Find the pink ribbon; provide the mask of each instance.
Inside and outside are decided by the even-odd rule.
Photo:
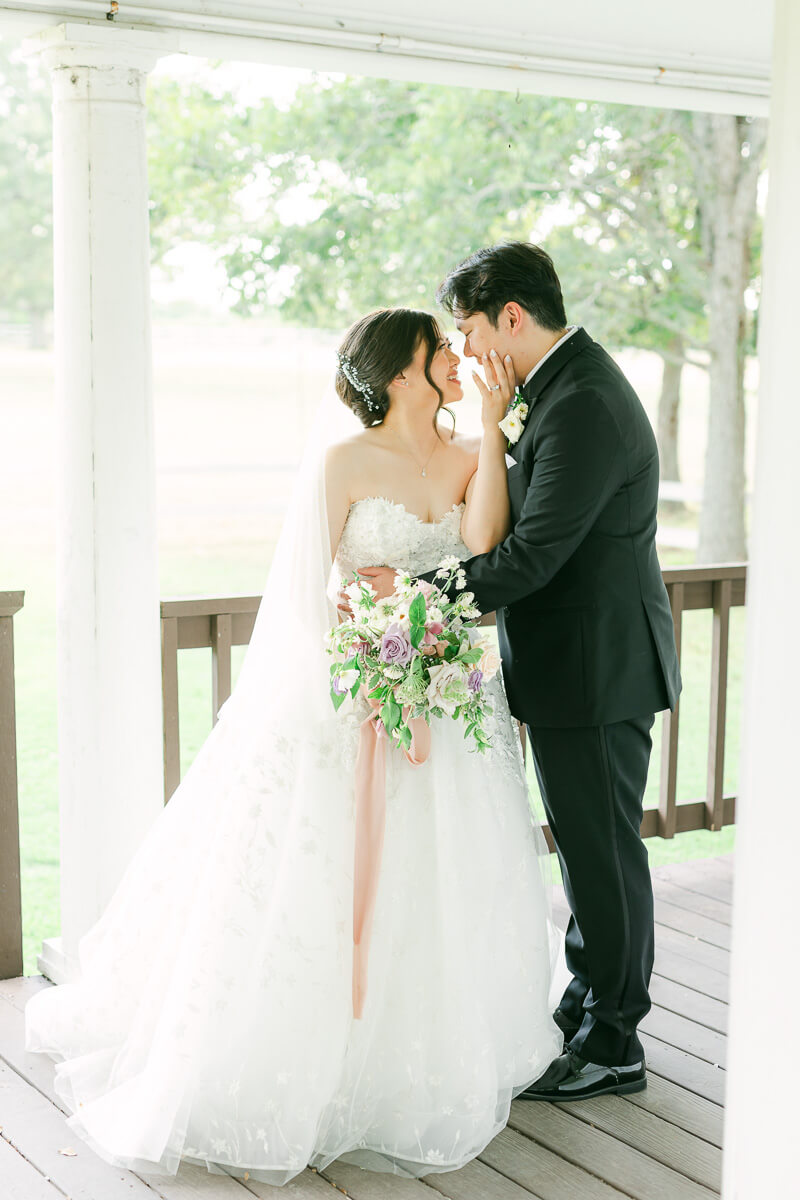
[[[386,732],[379,719],[379,702],[370,698],[372,710],[362,723],[355,769],[356,817],[355,827],[352,1000],[354,1018],[361,1019],[366,994],[369,947],[385,830],[386,812],[385,777]],[[402,712],[412,734],[411,746],[403,751],[412,767],[422,765],[430,754],[430,729],[422,717],[407,719],[408,707]]]

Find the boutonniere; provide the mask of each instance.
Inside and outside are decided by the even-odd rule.
[[[505,417],[497,424],[506,437],[510,445],[516,444],[521,436],[529,413],[529,406],[522,392],[518,388],[510,403]]]

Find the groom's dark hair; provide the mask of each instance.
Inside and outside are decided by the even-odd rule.
[[[498,317],[506,303],[514,301],[527,311],[542,328],[553,331],[564,329],[567,323],[560,282],[550,256],[538,245],[522,242],[506,242],[474,252],[449,273],[437,290],[436,300],[457,319],[483,312],[495,327]]]

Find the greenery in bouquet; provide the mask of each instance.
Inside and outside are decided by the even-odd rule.
[[[360,691],[372,704],[384,731],[400,746],[409,749],[413,738],[409,722],[421,716],[429,725],[432,718],[448,717],[463,723],[465,735],[481,753],[490,746],[485,723],[493,708],[484,687],[499,669],[499,659],[489,643],[475,628],[481,613],[475,605],[473,594],[465,590],[466,580],[459,560],[452,555],[440,562],[436,577],[441,587],[400,573],[393,596],[380,601],[370,583],[357,575],[344,585],[353,613],[326,635],[326,649],[332,657],[330,692],[335,709],[353,705]],[[452,600],[446,590],[453,583],[455,595]]]

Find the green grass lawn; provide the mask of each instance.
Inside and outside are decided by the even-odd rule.
[[[162,596],[260,594],[298,446],[328,376],[331,339],[303,339],[300,348],[287,334],[253,327],[185,331],[172,324],[156,329],[156,423],[158,466],[160,583]],[[0,442],[0,512],[14,515],[4,531],[0,576],[0,589],[25,589],[25,605],[15,621],[24,951],[24,973],[34,973],[41,940],[59,933],[59,841],[57,787],[54,518],[55,428],[50,354],[0,348],[0,418],[5,435]],[[685,617],[678,801],[701,798],[705,787],[710,679],[711,613],[690,613]],[[211,651],[190,651],[180,654],[182,761],[185,770],[211,727]],[[744,619],[743,609],[732,613],[726,790],[736,790]],[[734,829],[715,834],[701,832],[647,842],[651,864],[728,852],[734,845]],[[702,442],[705,400],[696,377],[691,378],[685,402],[682,435],[691,476]],[[633,360],[630,374],[650,412],[657,380],[649,359]],[[660,726],[658,720],[646,805],[657,804]],[[665,566],[685,564],[687,555],[672,551],[661,556]],[[469,412],[459,412],[460,427],[469,427]]]

